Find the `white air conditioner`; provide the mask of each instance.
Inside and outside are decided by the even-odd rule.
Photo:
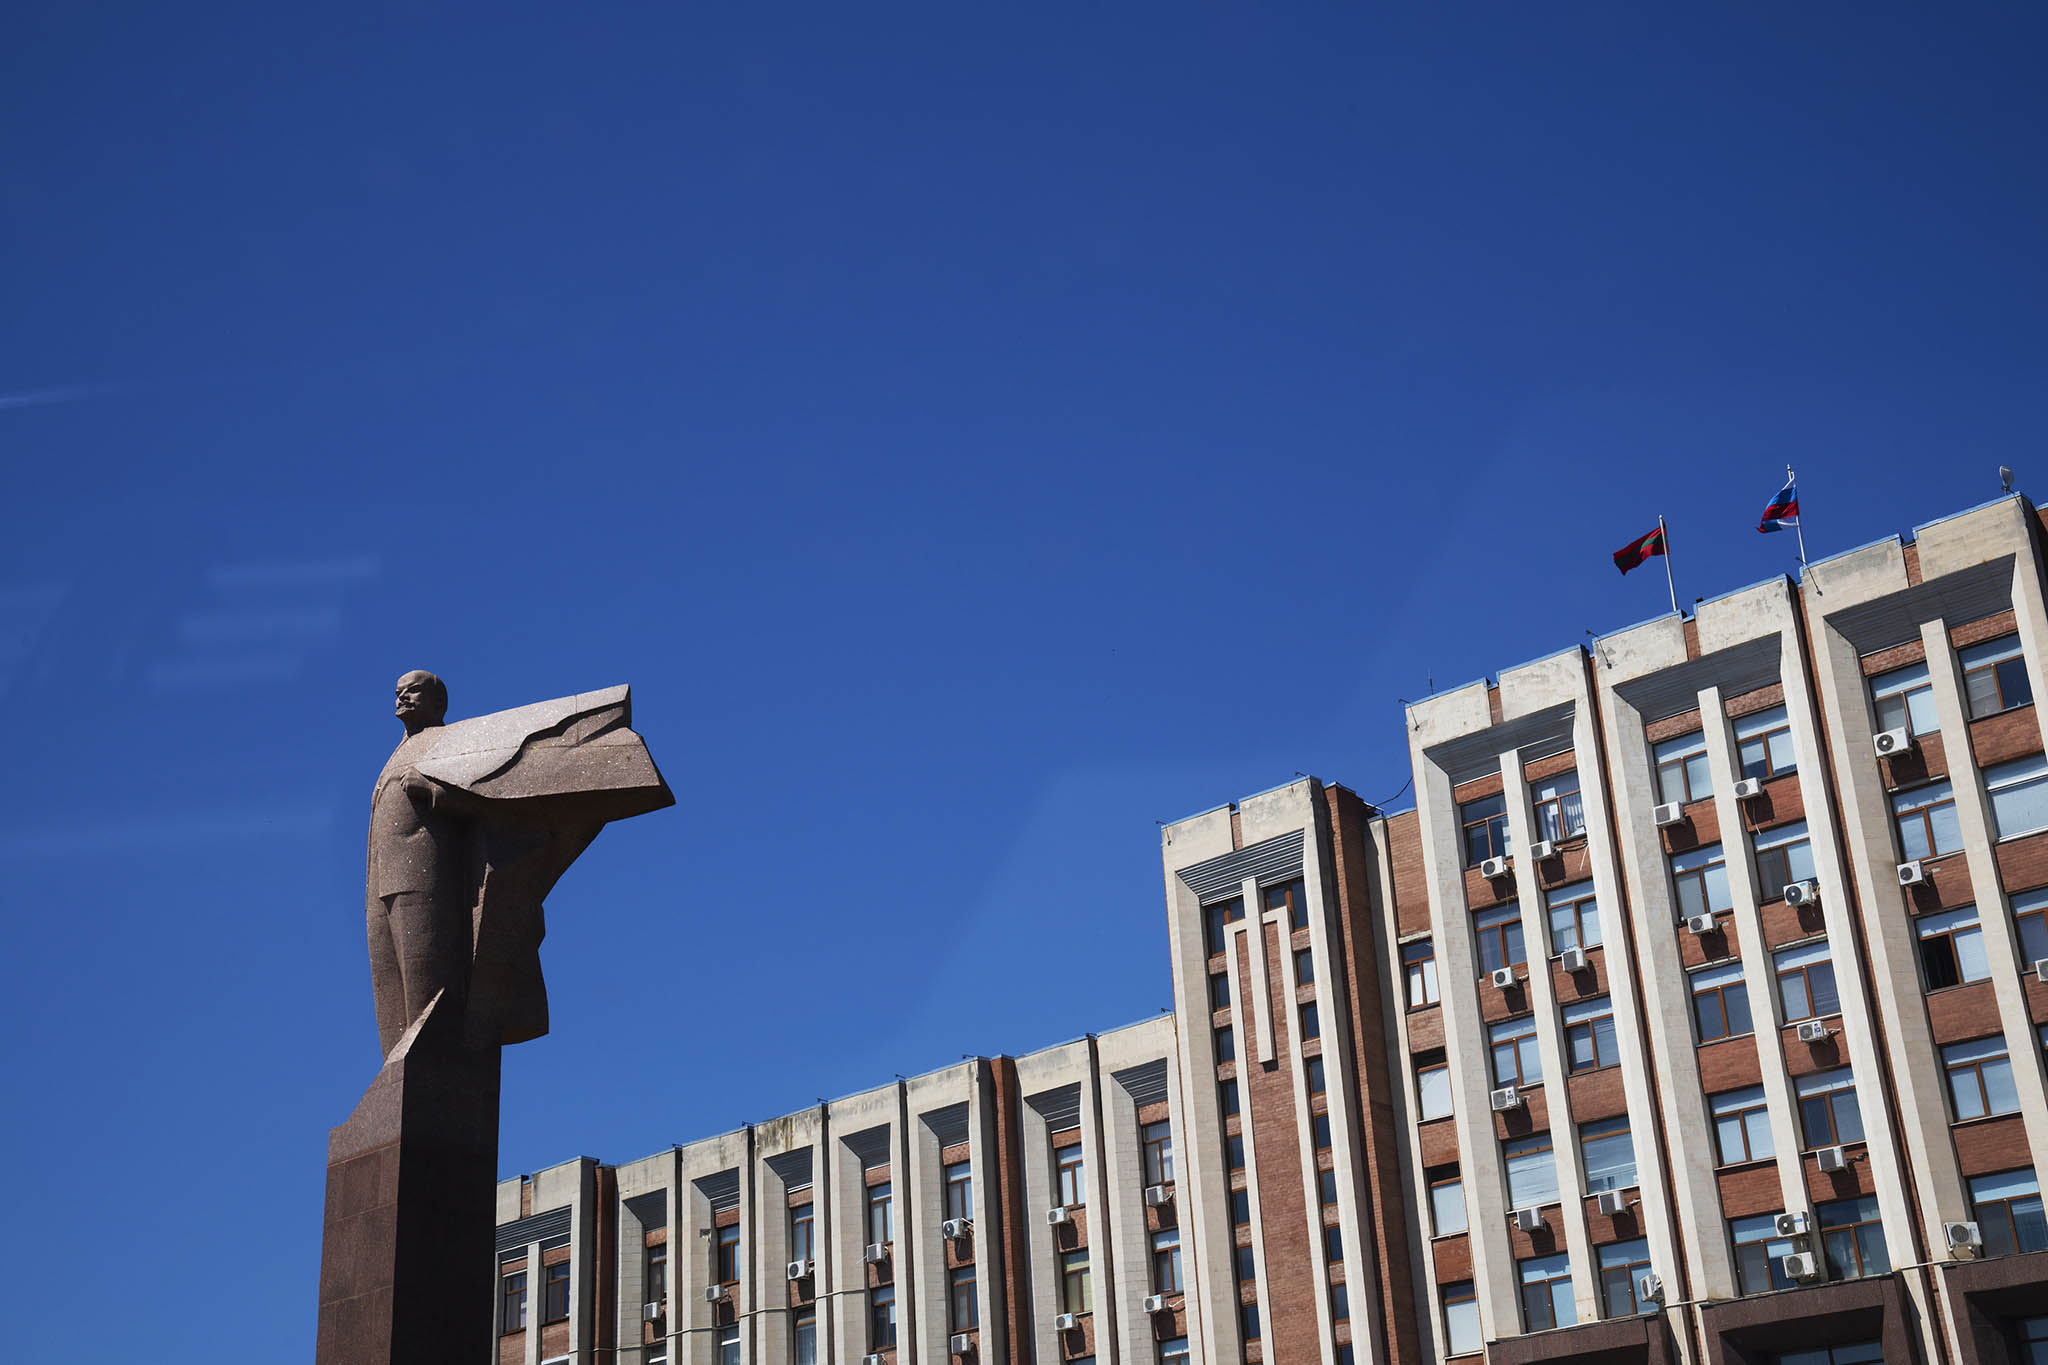
[[[1502,967],[1493,970],[1490,974],[1490,982],[1494,987],[1504,990],[1513,988],[1517,983],[1517,977],[1512,967]]]
[[[879,1353],[869,1353],[862,1357],[862,1365],[886,1365],[886,1357]]]
[[[1715,917],[1711,912],[1687,917],[1685,921],[1686,928],[1696,936],[1702,937],[1715,931],[1716,927]]]
[[[2037,981],[2048,985],[2048,959],[2043,959],[2033,962],[2032,967],[2033,973]]]
[[[1979,1224],[1971,1221],[1956,1221],[1943,1223],[1945,1240],[1951,1253],[1961,1258],[1972,1259],[1981,1254],[1983,1244]]]
[[[1902,887],[1917,885],[1926,881],[1927,875],[1924,865],[1920,860],[1911,860],[1897,865],[1897,884]]]
[[[1496,1112],[1511,1111],[1520,1107],[1524,1102],[1517,1086],[1513,1084],[1490,1091],[1490,1102],[1492,1110]]]
[[[1504,855],[1484,859],[1480,865],[1482,876],[1488,880],[1497,880],[1506,876],[1509,869],[1509,858]]]
[[[722,1285],[708,1285],[703,1288],[702,1296],[705,1303],[717,1303],[723,1300],[726,1295],[726,1288]]]
[[[1873,745],[1876,755],[1881,758],[1896,756],[1911,748],[1912,738],[1908,730],[1902,727],[1879,732],[1873,736]]]
[[[1821,1171],[1830,1173],[1845,1170],[1847,1162],[1845,1148],[1838,1145],[1820,1149],[1816,1152],[1817,1165]]]
[[[1062,1313],[1055,1316],[1053,1323],[1055,1331],[1071,1331],[1079,1328],[1078,1315],[1073,1313]]]
[[[1659,828],[1666,828],[1677,824],[1684,819],[1682,804],[1673,802],[1656,805],[1653,809],[1653,825]]]
[[[969,1333],[954,1333],[949,1338],[949,1352],[954,1355],[972,1355],[975,1349],[975,1338]]]
[[[1820,1277],[1822,1270],[1819,1258],[1812,1252],[1801,1252],[1785,1255],[1780,1262],[1782,1271],[1787,1278],[1797,1281],[1811,1281]]]
[[[1557,959],[1559,967],[1567,973],[1578,973],[1586,970],[1589,964],[1585,950],[1580,947],[1573,947],[1563,951]]]
[[[1162,1294],[1155,1294],[1143,1298],[1143,1311],[1149,1314],[1154,1314],[1169,1311],[1169,1306],[1166,1296]]]
[[[1799,1041],[1806,1043],[1818,1043],[1826,1040],[1831,1034],[1825,1020],[1811,1019],[1799,1022],[1796,1030]]]
[[[1751,799],[1761,795],[1763,788],[1761,780],[1750,778],[1736,780],[1733,786],[1733,794],[1736,799],[1741,800]]]
[[[1145,1206],[1153,1208],[1165,1207],[1172,1202],[1174,1195],[1173,1187],[1163,1184],[1146,1186],[1144,1193]]]
[[[1050,1226],[1058,1226],[1072,1222],[1072,1215],[1070,1210],[1064,1206],[1055,1206],[1048,1209],[1045,1216],[1046,1223]]]
[[[643,1302],[643,1322],[653,1322],[658,1320],[664,1315],[664,1303],[657,1301]]]
[[[1619,1190],[1601,1191],[1597,1197],[1599,1213],[1606,1216],[1614,1216],[1624,1213],[1630,1205],[1625,1192]]]
[[[795,1260],[786,1263],[786,1279],[790,1281],[798,1281],[808,1276],[811,1272],[811,1263],[807,1260]]]
[[[1661,1302],[1663,1295],[1663,1285],[1660,1276],[1654,1273],[1646,1273],[1636,1278],[1636,1296],[1640,1302]]]
[[[1783,886],[1782,895],[1786,904],[1792,906],[1808,906],[1818,902],[1820,894],[1818,883],[1810,878]]]
[[[1538,863],[1550,860],[1556,855],[1556,844],[1550,840],[1539,840],[1532,843],[1528,851],[1532,862]]]
[[[878,1264],[887,1260],[889,1256],[889,1245],[885,1243],[872,1243],[864,1246],[863,1259],[865,1264]]]
[[[1773,1228],[1780,1237],[1804,1236],[1809,1230],[1808,1216],[1803,1212],[1787,1212],[1776,1215]]]
[[[942,1237],[947,1240],[956,1241],[967,1239],[971,1234],[971,1225],[969,1220],[957,1218],[943,1221],[940,1229]]]
[[[1529,1207],[1513,1210],[1511,1216],[1516,1227],[1522,1231],[1533,1232],[1542,1227],[1544,1221],[1541,1213],[1537,1208]]]

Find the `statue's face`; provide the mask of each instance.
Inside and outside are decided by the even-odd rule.
[[[421,671],[413,671],[398,679],[395,694],[395,715],[403,721],[418,719],[439,724],[446,710],[445,694],[434,675]]]

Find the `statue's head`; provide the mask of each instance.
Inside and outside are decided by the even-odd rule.
[[[395,714],[405,725],[409,734],[425,728],[442,724],[447,710],[448,697],[445,683],[435,674],[421,670],[414,670],[400,677],[396,684]]]

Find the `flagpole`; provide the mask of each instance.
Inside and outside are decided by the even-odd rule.
[[[1672,575],[1668,533],[1664,519],[1660,513],[1659,522],[1660,536],[1663,546],[1667,572],[1667,587],[1669,591],[1672,609],[1675,615],[1679,610],[1675,593],[1675,581]]]
[[[1801,564],[1803,569],[1807,568],[1807,557],[1803,537],[1803,506],[1799,513],[1794,519],[1795,527],[1798,537]],[[1787,476],[1788,484],[1796,484],[1796,478],[1792,466],[1788,464],[1787,469]]]

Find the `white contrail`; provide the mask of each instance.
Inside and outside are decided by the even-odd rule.
[[[6,393],[0,393],[0,410],[58,404],[79,401],[100,394],[103,390],[95,386],[80,385],[67,387]]]

